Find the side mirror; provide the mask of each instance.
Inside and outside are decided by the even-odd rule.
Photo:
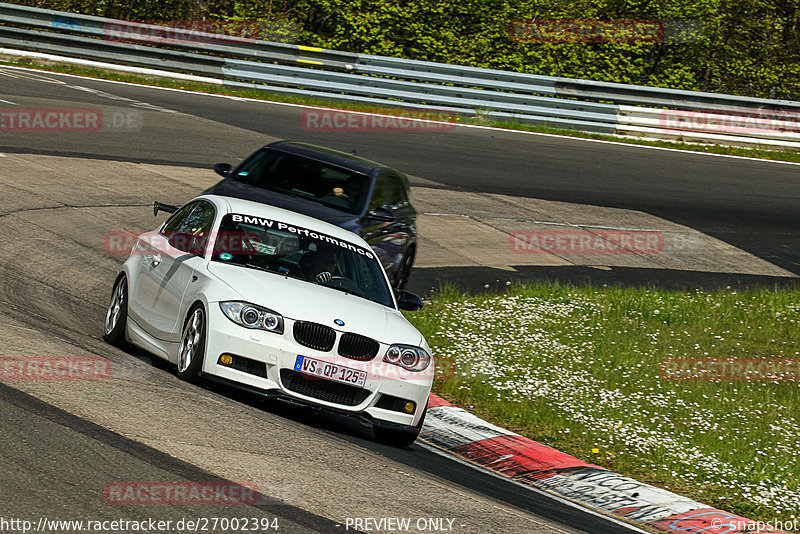
[[[216,163],[213,168],[216,173],[223,177],[227,177],[230,173],[232,166],[227,163]]]
[[[178,209],[178,207],[171,205],[166,204],[162,204],[157,201],[155,201],[153,205],[153,210],[154,216],[158,216],[159,210],[170,214],[176,212]]]
[[[386,222],[392,222],[396,220],[395,215],[388,209],[384,207],[379,207],[370,210],[367,214],[367,217],[374,220]]]
[[[424,305],[420,297],[410,292],[402,290],[395,290],[395,295],[399,309],[406,311],[418,311],[422,309]]]

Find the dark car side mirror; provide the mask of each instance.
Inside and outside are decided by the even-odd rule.
[[[178,207],[171,205],[159,203],[158,201],[155,201],[153,205],[153,210],[154,216],[157,216],[160,211],[167,213],[173,213],[177,211]]]
[[[213,168],[216,173],[223,177],[228,177],[232,168],[231,164],[225,163],[216,163]]]
[[[388,209],[384,207],[379,207],[370,210],[367,214],[367,217],[374,220],[387,222],[391,222],[396,220],[396,216]]]
[[[403,290],[395,290],[395,295],[399,309],[406,311],[418,311],[423,308],[424,304],[420,297],[413,293]]]

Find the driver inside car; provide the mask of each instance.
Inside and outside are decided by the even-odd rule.
[[[336,259],[335,254],[329,249],[323,248],[316,251],[309,251],[304,254],[299,261],[299,265],[302,275],[309,280],[317,282],[321,284],[328,284],[333,278],[333,272],[336,267]]]
[[[352,176],[347,181],[340,185],[333,187],[331,191],[326,197],[329,202],[332,200],[334,204],[338,204],[357,209],[362,186],[362,181],[360,177]]]

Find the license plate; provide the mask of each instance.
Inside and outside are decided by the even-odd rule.
[[[362,387],[364,386],[367,374],[366,371],[358,370],[298,355],[295,364],[294,369],[304,374],[317,377]]]

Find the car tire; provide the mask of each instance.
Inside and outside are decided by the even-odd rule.
[[[394,280],[394,287],[397,289],[404,289],[407,283],[414,260],[415,250],[412,248],[404,255]]]
[[[114,285],[108,309],[105,318],[103,339],[108,343],[114,346],[122,348],[127,345],[126,336],[126,330],[128,314],[128,285],[126,276],[122,275],[117,280]]]
[[[416,440],[422,428],[427,411],[427,407],[418,424],[408,431],[383,428],[379,426],[375,426],[373,430],[376,440],[383,444],[399,448],[406,448],[412,445]]]
[[[195,382],[199,380],[205,354],[205,346],[207,325],[205,309],[201,303],[193,306],[187,315],[182,331],[178,355],[178,378],[188,382]]]

